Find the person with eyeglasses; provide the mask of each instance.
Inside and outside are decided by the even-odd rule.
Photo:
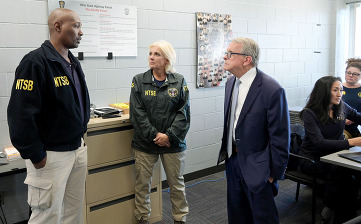
[[[343,95],[342,99],[350,106],[355,109],[359,112],[361,112],[361,86],[360,82],[361,76],[361,58],[351,58],[346,61],[345,81],[343,84]],[[357,137],[361,136],[360,132],[358,128],[358,124],[355,124],[353,121],[346,119],[346,124],[344,133],[346,138],[350,138]]]
[[[224,56],[224,69],[232,74],[226,84],[224,106],[224,125],[221,148],[218,159],[218,164],[225,161],[227,178],[227,201],[228,223],[232,224],[247,223],[253,223],[258,224],[262,223],[275,224],[279,223],[279,217],[274,198],[278,192],[277,180],[282,179],[288,162],[290,139],[290,123],[285,91],[278,82],[260,70],[258,66],[260,48],[252,38],[238,37],[231,41]]]
[[[305,160],[300,160],[300,167],[303,172],[309,175],[316,175],[326,181],[323,194],[323,203],[324,207],[321,213],[321,224],[327,224],[331,223],[336,224],[342,223],[356,216],[357,197],[358,185],[351,170],[343,167],[320,161],[321,157],[355,146],[361,146],[361,137],[349,139],[344,139],[343,133],[346,119],[353,120],[356,124],[361,124],[361,114],[342,101],[343,86],[339,77],[330,76],[326,76],[317,80],[304,108],[300,113],[300,117],[304,123],[305,135],[300,148],[300,154],[316,162],[315,163]]]

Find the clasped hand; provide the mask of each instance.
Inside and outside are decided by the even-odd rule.
[[[169,137],[165,134],[158,132],[155,139],[153,139],[154,143],[158,145],[158,146],[165,147],[170,147]]]

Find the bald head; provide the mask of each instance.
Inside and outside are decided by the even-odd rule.
[[[79,19],[78,15],[73,11],[69,9],[63,8],[56,8],[58,9],[54,9],[49,16],[48,20],[48,24],[50,35],[56,30],[56,23],[58,23],[62,24],[67,21],[70,20],[74,20],[72,19],[77,18]]]
[[[48,20],[48,24],[50,35],[50,41],[53,45],[57,51],[62,52],[66,56],[68,49],[77,48],[80,42],[81,38],[83,34],[81,28],[81,22],[79,16],[73,11],[68,9],[62,8],[58,8],[53,10],[49,16]]]

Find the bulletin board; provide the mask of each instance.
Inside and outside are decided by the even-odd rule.
[[[49,15],[55,8],[67,8],[76,12],[80,17],[82,24],[82,30],[84,34],[78,48],[72,50],[73,53],[82,52],[84,57],[91,56],[107,56],[109,52],[114,56],[137,56],[137,8],[133,6],[120,5],[104,3],[98,3],[82,1],[66,0],[62,1],[56,0],[48,0],[48,7]]]
[[[226,81],[230,76],[231,74],[224,70],[224,62],[223,57],[229,44],[232,39],[232,24],[231,15],[225,14],[215,14],[200,12],[196,12],[197,28],[197,88],[207,88],[224,86]]]

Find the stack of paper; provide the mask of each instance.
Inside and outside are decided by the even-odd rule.
[[[11,161],[21,158],[20,154],[16,148],[12,147],[7,147],[9,148],[5,148],[4,151],[7,157],[8,161]]]

